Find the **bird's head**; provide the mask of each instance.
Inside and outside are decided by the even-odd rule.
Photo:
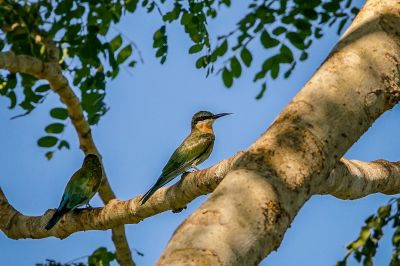
[[[90,164],[91,165],[101,165],[100,160],[98,156],[94,154],[87,154],[84,160],[84,163],[82,164],[86,165]]]
[[[200,111],[193,115],[191,125],[192,129],[196,128],[202,131],[207,131],[212,130],[212,125],[216,119],[228,115],[232,114],[231,113],[227,113],[213,114],[211,112],[205,111]]]

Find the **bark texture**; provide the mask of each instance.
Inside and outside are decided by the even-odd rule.
[[[369,0],[321,67],[265,133],[250,148],[233,169],[225,178],[206,202],[187,219],[175,232],[158,263],[160,265],[255,265],[279,246],[284,235],[291,222],[305,202],[314,194],[327,193],[321,187],[330,187],[337,196],[347,198],[363,196],[369,185],[371,189],[379,188],[374,177],[368,176],[374,184],[358,187],[361,183],[348,179],[349,190],[341,184],[341,176],[329,180],[329,173],[348,149],[372,124],[381,114],[398,102],[400,90],[400,2],[396,0]]]

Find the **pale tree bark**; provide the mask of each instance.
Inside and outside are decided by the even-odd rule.
[[[47,211],[44,215],[35,217],[22,215],[10,205],[4,193],[0,190],[0,228],[10,239],[54,237],[64,238],[75,232],[86,230],[103,230],[111,228],[123,228],[122,224],[137,223],[146,218],[167,210],[179,210],[196,197],[214,191],[207,201],[177,229],[159,262],[160,265],[251,265],[257,263],[279,246],[285,232],[299,210],[313,194],[330,194],[343,199],[353,199],[376,193],[394,194],[400,192],[400,166],[398,162],[377,161],[369,163],[339,159],[358,138],[369,128],[375,119],[399,101],[400,88],[400,2],[396,0],[369,0],[326,61],[266,132],[249,149],[219,163],[208,169],[189,174],[174,186],[160,189],[144,206],[138,204],[139,196],[127,201],[118,201],[106,181],[99,192],[106,204],[103,208],[85,209],[67,214],[51,231],[42,230],[53,211]],[[58,68],[31,57],[0,52],[0,67],[15,72],[28,73],[42,79],[48,80],[67,107],[79,137],[81,148],[86,152],[98,153],[78,100]],[[116,246],[120,235],[114,234]]]
[[[345,198],[356,198],[364,195],[368,186],[362,187],[361,179],[345,180],[350,189],[341,186],[341,177],[329,179],[329,174],[339,159],[349,148],[371,125],[381,114],[398,102],[400,93],[400,0],[369,0],[365,5],[325,62],[265,133],[250,148],[202,206],[187,218],[175,232],[158,263],[160,265],[254,265],[258,263],[272,251],[278,248],[287,229],[300,209],[311,196],[320,193],[329,193],[328,187],[335,188],[331,192]],[[369,184],[376,189],[377,185]],[[374,177],[372,183],[377,182]]]
[[[136,224],[147,218],[168,210],[174,211],[183,208],[191,201],[199,196],[212,192],[229,172],[236,167],[236,163],[247,153],[239,152],[234,156],[207,169],[195,172],[188,175],[174,186],[162,188],[156,192],[152,198],[144,206],[139,203],[141,195],[126,201],[112,200],[102,208],[84,209],[69,213],[50,231],[43,229],[54,210],[48,210],[43,216],[26,216],[12,208],[0,187],[0,228],[9,238],[16,239],[30,238],[39,239],[52,236],[63,239],[76,232],[91,230],[106,230],[122,224]],[[319,190],[318,194],[330,194],[342,199],[352,199],[375,193],[394,194],[400,192],[400,162],[389,162],[381,160],[368,163],[359,161],[342,159],[331,172],[329,177]]]

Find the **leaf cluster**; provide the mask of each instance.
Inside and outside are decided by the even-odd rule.
[[[113,1],[109,0],[98,1],[86,0],[77,1],[69,0],[53,0],[25,1],[5,0],[0,7],[0,51],[12,51],[16,54],[32,56],[45,62],[56,60],[72,82],[74,88],[79,88],[81,104],[90,125],[98,124],[99,119],[109,110],[104,100],[106,95],[106,83],[118,76],[121,67],[134,67],[136,63],[134,56],[134,43],[126,40],[121,32],[113,28],[115,24],[119,22],[123,14],[127,12],[135,12],[138,0]],[[14,118],[26,115],[32,112],[38,105],[44,101],[50,90],[50,86],[29,75],[18,73],[8,73],[0,71],[0,95],[8,98],[10,102],[9,109],[20,107],[24,112]],[[57,146],[58,148],[69,147],[68,143],[53,136],[46,135],[38,140],[39,146],[48,148]],[[46,133],[59,134],[63,132],[65,124],[53,123],[45,127]],[[54,50],[59,54],[59,58],[52,58]],[[53,151],[45,153],[50,159]],[[22,87],[22,93],[17,90]],[[67,118],[55,118],[63,120]]]
[[[77,259],[70,262],[64,263],[65,264],[55,261],[56,260],[47,259],[45,263],[37,263],[36,266],[109,266],[112,261],[116,260],[116,256],[115,253],[108,251],[106,247],[101,247],[97,249],[91,254],[92,255],[87,256],[87,261],[86,263],[82,262],[74,262],[82,258]]]
[[[358,238],[346,246],[348,252],[342,261],[337,262],[336,266],[345,266],[351,254],[357,262],[361,263],[365,266],[373,266],[373,259],[375,256],[381,240],[383,236],[383,229],[390,224],[394,230],[392,237],[393,252],[390,262],[390,266],[396,266],[400,265],[400,198],[390,200],[388,204],[380,207],[377,212],[377,213],[370,216],[365,220],[365,224],[361,228]]]
[[[244,69],[251,66],[254,56],[249,48],[257,39],[264,49],[268,51],[259,70],[254,73],[253,81],[261,83],[261,90],[256,98],[261,99],[266,89],[268,75],[274,80],[280,76],[288,79],[298,62],[307,60],[310,47],[313,41],[322,37],[325,26],[337,25],[337,34],[341,32],[350,18],[357,14],[358,9],[352,6],[352,0],[314,0],[306,1],[294,0],[290,1],[260,0],[254,0],[248,5],[248,9],[243,18],[238,21],[236,28],[227,34],[217,37],[216,44],[212,46],[206,23],[217,16],[223,6],[230,7],[231,1],[187,1],[175,0],[173,6],[166,13],[160,12],[164,23],[179,22],[193,43],[188,52],[192,54],[203,53],[196,61],[196,67],[206,69],[207,75],[215,72],[221,75],[224,85],[228,88],[232,87],[234,80],[240,78]],[[156,45],[156,40],[153,46],[157,48],[156,56],[162,56],[161,62],[165,61],[167,49],[163,47],[161,52],[160,44]],[[154,1],[146,1],[149,12],[153,11],[156,5],[160,11],[161,9]],[[163,29],[163,46],[168,47],[164,24]],[[223,60],[222,64],[216,67],[216,63]]]

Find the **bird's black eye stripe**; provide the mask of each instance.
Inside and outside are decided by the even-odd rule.
[[[195,119],[196,123],[202,121],[212,118],[209,116],[202,116],[200,117],[199,117]]]

